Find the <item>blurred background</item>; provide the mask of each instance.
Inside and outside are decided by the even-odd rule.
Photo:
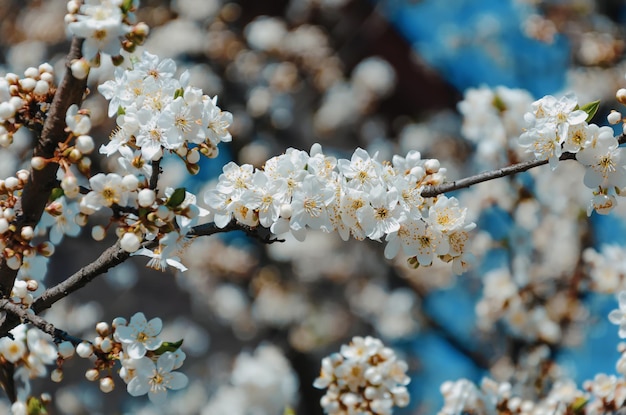
[[[121,380],[112,395],[105,395],[82,377],[89,364],[77,358],[65,364],[66,379],[52,390],[50,381],[36,383],[34,393],[54,390],[52,414],[128,413],[280,415],[287,405],[299,415],[322,414],[318,401],[324,392],[311,387],[323,358],[357,335],[377,335],[410,363],[412,405],[395,414],[436,414],[444,402],[439,390],[443,381],[467,378],[477,383],[485,376],[514,383],[514,392],[532,400],[544,396],[554,382],[568,375],[579,384],[600,372],[615,373],[617,334],[605,317],[617,305],[613,294],[623,288],[625,267],[623,207],[609,216],[585,215],[591,192],[582,185],[583,167],[565,162],[554,173],[547,166],[510,178],[504,178],[455,194],[478,225],[469,244],[476,260],[470,272],[454,277],[450,265],[439,262],[428,268],[411,269],[402,258],[386,262],[381,245],[371,241],[343,243],[335,234],[310,233],[305,241],[264,245],[236,233],[195,240],[182,260],[190,269],[183,274],[161,273],[145,268],[145,258],[133,258],[50,310],[45,317],[73,335],[93,338],[95,322],[143,311],[148,318],[162,317],[168,340],[183,338],[188,359],[182,369],[190,377],[190,387],[174,395],[167,407],[155,408],[146,399],[129,397]],[[595,122],[603,126],[609,109],[618,109],[614,92],[626,84],[624,58],[626,7],[621,0],[447,0],[270,0],[143,0],[136,16],[152,28],[144,49],[163,58],[173,58],[209,96],[218,95],[220,108],[233,113],[232,144],[221,147],[219,159],[205,160],[199,175],[189,178],[182,162],[167,163],[160,186],[184,186],[198,194],[211,187],[227,161],[263,166],[264,161],[290,147],[307,150],[318,141],[331,156],[348,158],[358,146],[379,154],[380,161],[418,149],[424,158],[438,158],[452,180],[529,159],[514,141],[523,130],[523,115],[542,95],[575,92],[581,104],[602,99]],[[63,23],[65,0],[0,0],[0,72],[18,72],[48,60],[61,72],[68,43]],[[59,282],[100,254],[113,240],[93,244],[87,232],[77,239],[66,238],[49,263],[46,286]],[[115,123],[106,117],[106,101],[96,92],[96,85],[112,77],[113,65],[105,61],[89,75],[92,92],[83,105],[91,109],[95,140],[105,144]],[[24,132],[10,152],[0,148],[0,177],[6,177],[26,161],[31,138]],[[256,367],[236,358],[242,351],[258,358]],[[110,161],[93,156],[94,168],[108,169]]]

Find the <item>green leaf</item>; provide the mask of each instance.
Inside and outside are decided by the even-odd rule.
[[[64,195],[64,192],[62,188],[54,188],[51,193],[50,196],[50,200],[53,201],[57,200],[59,198]]]
[[[599,107],[600,100],[595,100],[597,101],[590,102],[586,104],[579,108],[588,114],[586,121],[587,122],[588,122],[593,118],[597,111]]]
[[[49,413],[46,409],[44,404],[37,398],[33,397],[29,397],[27,401],[27,413],[30,415],[45,415]]]
[[[174,94],[174,99],[178,98],[179,97],[183,97],[184,93],[184,89],[182,88],[180,88],[176,90]]]
[[[157,355],[161,355],[165,353],[166,352],[174,352],[179,349],[182,344],[184,339],[182,339],[176,342],[163,342],[159,348],[153,352]]]
[[[118,116],[126,114],[125,113],[125,111],[123,107],[122,106],[118,106],[117,113]]]
[[[182,188],[177,188],[170,197],[166,203],[166,207],[167,206],[171,208],[174,208],[178,206],[184,201],[186,194],[186,190],[183,186]]]
[[[296,415],[296,413],[294,409],[290,407],[286,407],[284,410],[283,415]]]
[[[583,397],[579,397],[571,404],[571,408],[575,414],[581,414],[583,413],[583,409],[588,402],[589,401],[585,398]]]
[[[500,96],[496,94],[493,99],[492,102],[492,106],[496,108],[499,112],[504,112],[507,108],[505,103]]]

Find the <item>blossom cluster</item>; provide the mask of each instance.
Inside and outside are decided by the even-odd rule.
[[[528,125],[527,130],[520,136],[519,143],[540,160],[548,160],[552,170],[556,168],[561,155],[565,153],[575,154],[575,158],[586,167],[583,183],[589,188],[594,190],[594,195],[587,209],[589,216],[593,210],[605,215],[617,205],[615,194],[619,195],[622,188],[626,186],[626,160],[611,127],[605,126],[601,127],[586,122],[594,115],[598,102],[591,103],[580,109],[576,97],[571,93],[558,99],[549,95],[535,101],[532,105],[533,111],[525,114],[525,119]],[[614,115],[619,113],[613,113],[609,117],[611,122],[615,123]]]
[[[434,198],[423,198],[421,193],[425,186],[443,183],[445,171],[436,159],[422,159],[419,152],[411,151],[406,157],[394,156],[392,163],[383,163],[363,149],[357,149],[349,161],[324,155],[319,145],[314,145],[310,153],[290,148],[285,154],[268,159],[263,169],[255,169],[250,164],[240,166],[233,162],[226,164],[215,188],[206,192],[204,198],[218,227],[225,227],[233,218],[240,223],[253,227],[260,225],[270,229],[273,234],[280,235],[289,232],[300,241],[305,240],[307,229],[320,230],[327,232],[337,231],[344,241],[351,236],[358,240],[367,238],[378,241],[385,237],[385,257],[392,260],[401,250],[409,257],[409,263],[415,266],[430,266],[436,255],[446,262],[453,261],[453,269],[459,274],[466,265],[465,243],[474,224],[466,220],[466,209],[460,207],[457,198],[440,195]]]
[[[76,353],[79,357],[92,359],[94,366],[86,371],[85,376],[88,381],[98,381],[100,389],[106,393],[111,392],[114,388],[115,383],[110,373],[117,360],[121,363],[119,375],[125,383],[128,393],[133,396],[147,395],[152,402],[159,404],[165,401],[168,389],[177,390],[186,386],[188,381],[186,375],[174,371],[182,366],[185,356],[180,347],[182,341],[173,343],[165,342],[159,337],[162,327],[162,320],[156,317],[148,321],[142,312],[137,312],[129,321],[120,317],[114,319],[111,325],[102,321],[96,325],[97,336],[93,342],[84,341],[80,342],[65,340],[58,344],[58,367],[52,373],[52,380],[59,382],[63,379],[62,363]]]
[[[7,147],[12,143],[14,134],[23,126],[41,131],[51,102],[56,90],[53,67],[47,62],[36,67],[30,67],[25,70],[23,78],[14,73],[8,73],[0,78],[0,147]]]
[[[571,413],[586,414],[611,413],[621,412],[626,406],[626,344],[622,343],[617,347],[621,355],[616,364],[618,376],[599,373],[592,379],[585,381],[580,389],[576,386],[575,382],[562,376],[556,381],[543,397],[535,400],[522,398],[520,394],[515,393],[512,384],[508,382],[499,382],[485,377],[479,387],[467,379],[444,383],[440,388],[444,398],[444,405],[438,414],[449,415],[465,412],[536,415],[551,414],[567,414]],[[618,334],[621,339],[626,338],[626,291],[621,291],[618,295],[619,308],[610,312],[608,316],[610,322],[619,326]]]
[[[211,158],[218,155],[217,145],[221,142],[229,142],[232,138],[228,130],[232,120],[232,115],[217,106],[217,97],[211,98],[203,94],[202,90],[188,85],[190,75],[185,71],[179,79],[175,79],[176,65],[172,59],[159,60],[157,56],[144,52],[140,59],[136,60],[131,69],[116,68],[115,79],[106,82],[98,87],[99,92],[110,101],[108,113],[110,117],[117,114],[117,128],[111,136],[111,141],[99,151],[109,156],[119,152],[133,167],[140,168],[150,176],[150,170],[146,169],[151,161],[160,160],[166,151],[178,155],[186,164],[189,171],[194,175],[199,170],[198,163],[201,154]]]
[[[82,46],[82,52],[83,58],[72,63],[71,67],[73,75],[80,79],[84,79],[89,71],[89,67],[93,65],[98,66],[102,53],[112,56],[120,63],[123,59],[121,55],[122,49],[128,52],[134,51],[137,46],[143,43],[148,33],[148,27],[143,23],[136,23],[135,13],[139,0],[69,0],[67,4],[68,15],[64,16],[68,31],[71,35],[84,39]]]
[[[407,406],[409,402],[409,396],[406,386],[410,381],[406,373],[408,367],[405,361],[399,360],[391,348],[385,347],[379,339],[368,337],[354,337],[349,345],[343,345],[340,351],[322,359],[321,375],[314,381],[314,387],[322,389],[328,389],[325,395],[321,398],[321,404],[326,414],[333,415],[367,413],[385,415],[392,414],[394,406],[403,407]]]
[[[18,403],[14,404],[16,409],[20,408],[31,394],[30,379],[41,378],[48,375],[48,369],[46,366],[54,364],[57,358],[57,350],[55,346],[43,332],[26,324],[21,324],[11,331],[12,337],[4,337],[0,339],[0,358],[4,362],[9,362],[14,365],[15,369],[14,379],[19,380],[17,391]]]
[[[241,352],[235,360],[234,366],[230,375],[230,384],[220,386],[205,407],[200,411],[201,415],[224,414],[230,414],[241,415],[251,413],[262,415],[285,414],[290,413],[287,409],[294,406],[297,400],[299,382],[297,375],[290,363],[278,347],[266,343],[258,346],[253,353]]]

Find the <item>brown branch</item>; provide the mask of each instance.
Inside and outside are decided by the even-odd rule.
[[[73,104],[80,104],[86,91],[87,79],[80,80],[72,76],[69,66],[72,60],[79,59],[81,55],[82,39],[74,38],[66,62],[66,73],[55,94],[44,124],[41,136],[34,148],[33,155],[48,159],[52,158],[59,142],[63,141],[67,135],[64,130],[66,126],[65,119],[67,109]],[[30,177],[23,190],[21,198],[21,209],[16,220],[16,234],[20,235],[20,229],[25,226],[35,227],[40,219],[53,188],[57,186],[56,174],[58,169],[58,163],[49,162],[42,170],[31,170]],[[0,259],[0,292],[5,299],[10,294],[18,270],[13,270],[8,267],[5,261]]]
[[[476,184],[523,172],[536,167],[548,164],[548,160],[533,160],[531,161],[523,162],[499,169],[485,172],[455,181],[451,182],[447,182],[439,185],[426,187],[421,193],[422,197],[434,197],[440,194],[469,187]],[[559,160],[574,160],[576,153],[565,152],[560,156]],[[618,138],[618,143],[623,145],[626,141],[626,134],[622,133]]]
[[[451,182],[443,183],[439,185],[426,187],[421,193],[422,197],[434,197],[440,194],[469,187],[476,184],[511,175],[517,174],[542,165],[548,164],[548,160],[532,160],[519,163],[499,169],[485,172],[472,176]],[[568,160],[575,159],[575,154],[567,152],[562,154],[559,160]]]
[[[104,274],[110,269],[120,264],[129,258],[131,254],[125,251],[120,247],[119,242],[117,242],[106,250],[93,262],[85,266],[62,282],[44,291],[41,296],[36,299],[31,307],[33,311],[37,314],[49,308],[56,302],[83,287],[100,275]],[[237,230],[246,230],[244,226],[238,224],[233,221],[223,228],[218,228],[214,223],[198,225],[190,230],[188,236],[192,237],[205,236]],[[158,241],[152,241],[143,246],[147,248],[152,248],[158,246]],[[4,327],[0,332],[0,336],[6,331],[11,330]]]
[[[6,299],[0,299],[0,309],[4,310],[9,313],[13,314],[23,322],[28,322],[40,330],[51,336],[55,342],[65,341],[69,341],[76,345],[83,341],[82,339],[70,335],[66,332],[57,328],[51,323],[39,316]]]

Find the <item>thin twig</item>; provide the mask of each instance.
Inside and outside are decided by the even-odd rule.
[[[495,170],[485,172],[472,176],[458,180],[444,183],[439,185],[426,187],[421,193],[422,197],[434,197],[440,194],[469,187],[476,184],[523,172],[533,168],[548,164],[548,160],[533,160],[515,164],[510,166]],[[575,160],[576,153],[564,152],[559,159],[560,161],[569,160]],[[620,145],[626,143],[626,135],[624,133],[617,137]]]
[[[28,322],[42,331],[48,334],[53,338],[55,342],[65,341],[69,341],[76,346],[84,340],[71,335],[66,332],[55,327],[54,325],[43,318],[18,305],[13,303],[6,299],[0,299],[0,309],[13,314],[19,318],[23,322]]]
[[[83,287],[100,275],[104,274],[110,269],[120,264],[129,258],[131,254],[121,248],[119,242],[117,242],[107,249],[93,262],[85,266],[62,282],[46,290],[41,296],[36,299],[31,307],[37,315],[44,310],[49,308],[56,302]],[[233,221],[223,228],[217,227],[214,223],[204,224],[193,227],[187,235],[191,237],[205,236],[238,230],[244,231],[250,235],[254,231]],[[156,247],[159,242],[155,240],[143,245],[148,249]],[[7,330],[4,326],[0,332],[0,335]]]

